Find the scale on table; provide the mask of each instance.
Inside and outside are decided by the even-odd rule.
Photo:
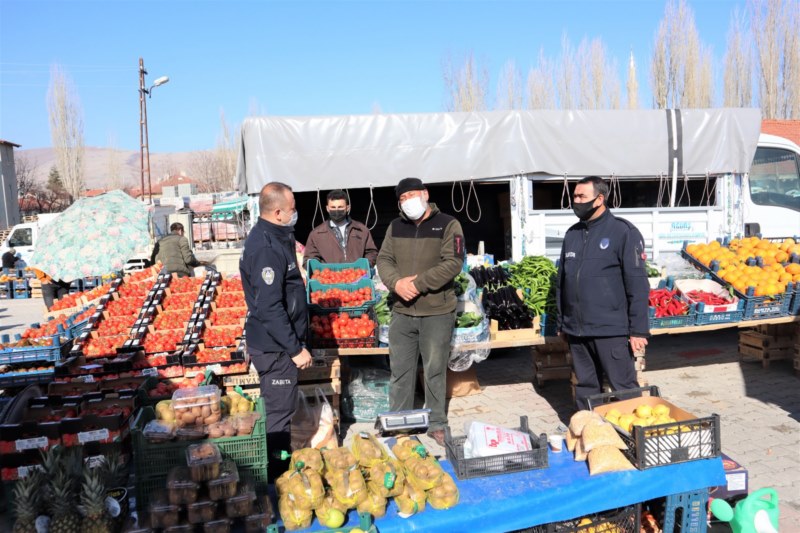
[[[377,417],[375,424],[375,428],[383,436],[389,436],[397,434],[422,433],[428,429],[429,421],[430,409],[416,409],[409,410],[381,413]]]

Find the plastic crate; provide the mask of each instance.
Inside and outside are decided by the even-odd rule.
[[[34,372],[14,373],[0,374],[0,388],[13,387],[20,387],[35,384],[46,384],[53,380],[54,376],[54,371],[52,368],[48,370]]]
[[[649,306],[648,310],[649,320],[649,329],[661,329],[682,327],[694,325],[696,320],[696,314],[693,308],[690,308],[687,314],[683,315],[671,316],[656,318],[655,315],[655,308]]]
[[[793,291],[791,302],[787,311],[787,314],[792,315],[800,315],[800,281],[792,283]]]
[[[590,533],[607,531],[617,533],[640,533],[640,504],[635,504],[627,507],[605,511],[582,517],[564,521],[545,524],[518,531],[514,533]]]
[[[747,294],[734,289],[734,294],[744,301],[743,314],[743,320],[754,320],[784,316],[789,314],[789,308],[793,298],[794,293],[791,287],[787,286],[786,291],[782,294],[771,296],[754,296],[752,287],[747,288]]]
[[[737,322],[742,321],[745,312],[742,309],[737,311],[711,313],[703,313],[699,312],[695,314],[695,324],[699,326],[713,324]]]
[[[352,318],[357,318],[366,313],[374,323],[374,330],[371,336],[363,338],[323,338],[316,335],[311,328],[311,322],[314,316],[326,316],[332,313],[340,314],[333,311],[311,311],[308,315],[312,318],[309,321],[309,332],[308,337],[310,346],[314,348],[327,348],[331,349],[338,348],[369,348],[378,346],[379,338],[379,327],[373,308],[369,308],[365,310],[352,310],[344,311]]]
[[[537,469],[547,468],[549,464],[547,444],[547,438],[545,434],[537,436],[529,430],[527,416],[520,416],[520,427],[514,429],[527,433],[530,437],[532,450],[528,451],[511,453],[494,456],[468,459],[464,457],[464,444],[467,438],[466,436],[452,437],[449,425],[445,429],[445,444],[447,459],[451,462],[454,471],[459,480],[504,474]]]
[[[55,362],[60,360],[63,354],[68,353],[72,345],[72,340],[68,339],[62,343],[62,339],[58,334],[52,337],[53,342],[53,346],[39,347],[35,346],[29,347],[22,347],[3,350],[0,354],[0,364],[8,364],[32,362],[40,361],[47,362]]]
[[[623,453],[637,469],[642,470],[654,467],[717,457],[721,456],[721,431],[719,415],[714,414],[708,417],[704,417],[647,427],[634,426],[632,434],[614,426],[627,448]],[[588,400],[590,409],[614,402],[641,397],[643,392],[654,397],[660,397],[658,386],[650,386],[641,388],[619,391],[592,396]]]
[[[186,449],[189,445],[203,441],[171,441],[157,444],[151,443],[145,438],[142,432],[147,423],[155,418],[154,408],[148,406],[141,409],[132,424],[131,432],[137,478],[145,480],[160,479],[165,480],[168,472],[172,467],[185,465]],[[266,472],[267,460],[266,437],[266,417],[263,400],[259,399],[256,403],[256,410],[260,415],[251,435],[208,440],[217,444],[225,457],[233,459],[240,468],[249,467],[255,470],[261,468]]]
[[[309,280],[307,284],[307,300],[308,308],[320,312],[335,312],[357,310],[364,310],[373,306],[377,303],[378,299],[375,290],[373,280],[365,278],[355,283],[349,284],[324,284],[316,280]],[[346,306],[324,307],[318,304],[311,303],[311,293],[317,291],[325,291],[330,289],[355,290],[360,289],[369,286],[371,294],[371,298],[359,306],[354,306],[350,307]]]
[[[553,315],[549,315],[545,313],[540,316],[541,335],[545,337],[549,337],[556,336],[557,330],[556,317]]]
[[[371,269],[369,262],[366,258],[360,258],[354,262],[350,263],[324,263],[316,259],[311,258],[307,264],[307,279],[312,280],[313,273],[320,270],[329,269],[332,271],[341,271],[350,268],[359,268],[365,270],[367,278],[371,278]]]
[[[707,504],[709,497],[708,488],[695,491],[675,494],[666,497],[665,512],[662,529],[663,533],[707,533]]]
[[[710,267],[705,265],[700,262],[693,256],[687,251],[688,241],[684,241],[682,248],[679,254],[694,267],[702,272],[710,272]]]

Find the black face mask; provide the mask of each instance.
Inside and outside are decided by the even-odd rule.
[[[592,206],[593,202],[600,196],[598,196],[586,202],[580,203],[573,202],[572,207],[573,211],[578,218],[582,221],[586,221],[590,219],[599,208],[599,206]]]
[[[347,209],[330,209],[329,212],[330,219],[335,223],[339,223],[343,221],[347,216]]]

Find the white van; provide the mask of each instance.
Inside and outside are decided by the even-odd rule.
[[[61,215],[61,213],[44,213],[37,215],[37,221],[18,224],[14,226],[6,239],[4,240],[0,249],[0,254],[4,253],[13,247],[19,255],[20,259],[27,265],[30,261],[37,243],[39,234],[42,228],[51,223]]]

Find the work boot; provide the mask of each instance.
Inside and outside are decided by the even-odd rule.
[[[445,443],[445,431],[441,429],[436,430],[432,430],[427,432],[427,436],[433,439],[438,445],[443,447]]]

